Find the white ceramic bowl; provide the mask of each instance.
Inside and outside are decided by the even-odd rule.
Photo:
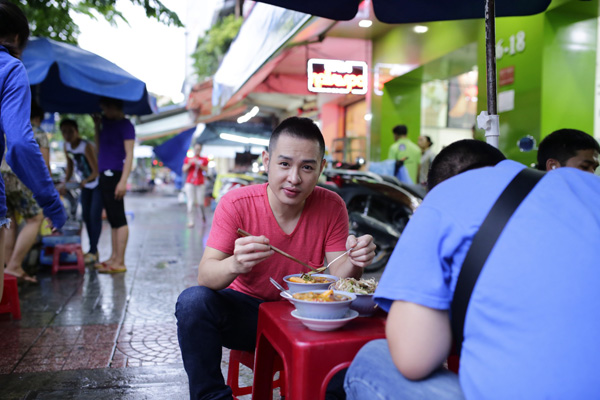
[[[340,328],[345,325],[350,321],[357,317],[359,314],[356,310],[348,310],[346,314],[343,318],[337,319],[319,319],[307,318],[300,316],[297,310],[292,310],[291,315],[301,321],[308,329],[316,331],[331,331]]]
[[[377,306],[373,298],[374,294],[356,294],[356,298],[351,304],[349,308],[358,311],[360,317],[367,316],[371,316],[375,311]]]
[[[344,317],[349,309],[350,305],[357,297],[352,293],[338,291],[334,291],[334,294],[339,295],[346,296],[348,300],[329,302],[320,302],[305,300],[301,300],[293,298],[288,300],[293,303],[299,315],[306,318],[321,319],[339,319]],[[327,290],[308,290],[306,291],[296,293],[302,293],[313,292],[319,294],[324,292]]]
[[[316,277],[321,277],[328,278],[332,282],[322,283],[302,283],[290,282],[289,279],[291,277],[299,277],[303,274],[292,274],[284,277],[283,280],[287,285],[290,293],[295,293],[305,291],[325,290],[329,288],[330,285],[340,278],[332,275],[324,274],[312,274]]]

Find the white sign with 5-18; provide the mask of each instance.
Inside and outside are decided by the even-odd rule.
[[[507,43],[504,43],[504,39],[497,40],[496,49],[496,59],[499,60],[505,55],[510,55],[512,56],[525,50],[526,45],[525,38],[526,40],[526,35],[524,31],[520,31],[515,34],[509,37]]]

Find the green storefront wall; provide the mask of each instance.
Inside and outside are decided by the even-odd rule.
[[[536,151],[522,152],[517,147],[518,139],[528,135],[534,137],[537,143],[554,130],[567,127],[593,133],[596,68],[596,53],[598,1],[564,1],[553,2],[551,9],[543,14],[528,17],[500,18],[496,19],[496,41],[502,40],[502,53],[498,52],[497,71],[514,69],[514,81],[498,85],[498,92],[514,91],[514,106],[511,110],[500,112],[500,133],[499,148],[510,158],[528,164],[535,163]],[[476,62],[479,72],[478,112],[487,109],[485,65],[485,34],[483,20],[428,23],[429,31],[421,36],[412,31],[414,25],[400,26],[373,42],[373,65],[380,63],[413,64],[417,68],[385,84],[383,96],[372,96],[371,145],[371,160],[385,159],[393,140],[391,129],[400,122],[408,126],[410,138],[416,142],[421,129],[421,84],[434,79],[446,79],[468,71]],[[464,49],[474,42],[476,47],[476,57]]]

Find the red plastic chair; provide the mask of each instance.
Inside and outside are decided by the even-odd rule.
[[[229,365],[227,377],[227,385],[231,387],[233,393],[233,398],[237,400],[238,396],[242,396],[252,394],[252,386],[239,387],[239,372],[240,364],[254,370],[254,360],[255,354],[247,351],[231,350],[230,352]],[[281,358],[279,362],[275,362],[273,370],[273,376],[277,372],[279,372],[279,378],[273,382],[272,389],[279,388],[282,395],[285,391],[285,383]]]
[[[0,314],[5,313],[11,313],[13,319],[20,320],[21,318],[20,302],[19,300],[17,278],[9,274],[4,274],[4,285],[3,294],[2,298],[0,302]]]
[[[78,270],[80,274],[85,274],[85,269],[84,256],[82,250],[81,245],[77,243],[65,243],[63,244],[56,244],[54,248],[53,255],[53,261],[51,273],[53,275],[57,274],[59,270]],[[74,262],[66,262],[61,265],[60,257],[61,253],[75,253],[77,257],[77,261],[73,263]]]

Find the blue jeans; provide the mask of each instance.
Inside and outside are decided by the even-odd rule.
[[[237,350],[254,351],[255,347],[258,316],[258,308],[263,301],[230,289],[215,291],[202,286],[194,286],[183,291],[178,298],[175,315],[177,319],[179,344],[181,351],[185,370],[188,376],[191,399],[215,400],[220,399],[232,399],[232,391],[225,383],[220,367],[223,346],[228,348]]]
[[[358,353],[347,371],[345,379],[344,386],[348,400],[400,400],[404,399],[435,400],[463,400],[464,396],[460,387],[457,375],[445,369],[439,369],[423,380],[413,381],[404,378],[392,361],[387,342],[384,338],[367,343]]]
[[[99,252],[97,247],[102,228],[102,208],[103,210],[102,194],[98,185],[92,189],[82,188],[80,199],[82,207],[82,217],[85,224],[88,235],[90,246],[89,253],[95,254]]]

